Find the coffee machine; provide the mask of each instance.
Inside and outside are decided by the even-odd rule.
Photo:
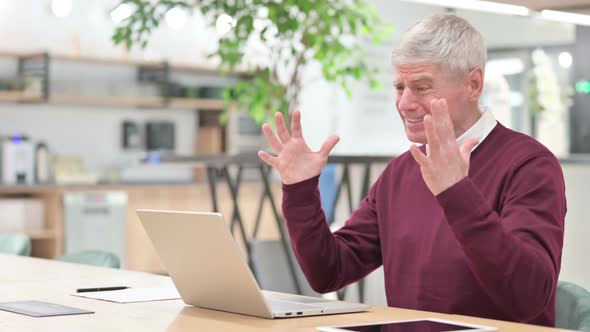
[[[35,148],[33,143],[24,136],[20,136],[13,136],[0,138],[0,182],[3,184],[33,184],[35,180],[34,174],[35,154]]]

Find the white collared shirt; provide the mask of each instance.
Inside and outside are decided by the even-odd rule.
[[[469,139],[473,138],[478,139],[480,144],[481,144],[494,128],[496,126],[497,122],[492,112],[484,109],[479,120],[460,136],[457,138],[457,142],[460,148],[463,143]],[[478,143],[473,150],[479,145]]]
[[[480,117],[475,124],[474,124],[466,131],[462,135],[457,138],[457,143],[459,147],[466,141],[469,139],[474,138],[479,140],[479,143],[471,150],[473,151],[481,144],[494,128],[496,126],[497,122],[494,116],[490,110],[483,109]],[[428,144],[426,144],[426,151],[428,151]]]

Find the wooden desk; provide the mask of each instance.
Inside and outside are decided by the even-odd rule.
[[[343,315],[270,320],[186,306],[181,300],[176,300],[121,304],[83,298],[70,295],[76,288],[119,285],[138,287],[171,285],[170,278],[152,274],[92,267],[34,258],[0,255],[0,302],[24,300],[39,300],[96,311],[95,314],[68,316],[36,318],[0,311],[0,331],[9,331],[166,331],[170,332],[191,331],[315,331],[316,326],[367,323],[381,321],[436,317],[497,327],[502,331],[560,331],[555,329],[461,316],[437,314],[426,312],[383,307],[373,307],[371,312]]]

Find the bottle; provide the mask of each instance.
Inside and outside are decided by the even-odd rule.
[[[35,178],[37,183],[48,183],[50,180],[50,155],[48,147],[44,142],[40,142],[36,145],[35,156]]]

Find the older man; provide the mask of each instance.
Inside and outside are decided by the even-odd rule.
[[[267,124],[262,128],[276,156],[259,151],[260,157],[279,172],[283,183],[283,210],[296,256],[312,287],[319,292],[331,292],[362,278],[383,264],[388,306],[475,316],[552,326],[554,321],[556,287],[560,266],[566,208],[564,181],[558,160],[543,146],[528,136],[512,131],[497,123],[492,114],[479,108],[486,58],[486,48],[481,34],[462,18],[448,14],[438,14],[420,21],[404,35],[393,54],[396,71],[397,108],[409,139],[423,146],[413,145],[410,150],[390,162],[359,207],[340,230],[333,234],[327,226],[320,202],[318,176],[339,137],[331,135],[317,152],[312,152],[303,140],[299,112],[294,112],[290,136],[281,116],[276,114],[277,138]]]

